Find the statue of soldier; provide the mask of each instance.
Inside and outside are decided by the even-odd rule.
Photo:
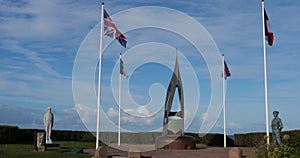
[[[53,125],[54,117],[52,112],[51,111],[51,107],[48,107],[47,112],[45,113],[43,118],[44,124],[46,135],[46,144],[51,144],[52,142],[51,138],[49,137],[51,137],[51,133]]]
[[[281,120],[278,116],[279,112],[277,111],[273,111],[273,114],[274,118],[272,120],[272,125],[271,123],[272,130],[272,134],[273,142],[275,142],[276,141],[279,146],[282,146],[282,144],[280,136],[281,131],[283,127],[282,121]]]

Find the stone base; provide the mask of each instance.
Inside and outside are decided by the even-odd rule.
[[[242,158],[242,150],[241,149],[237,147],[234,147],[230,149],[228,153],[228,158]]]
[[[95,153],[93,157],[91,158],[106,158],[114,156],[121,156],[121,155],[125,157],[125,155],[127,156],[129,155],[126,155],[127,152],[117,149],[107,146],[103,147],[101,147],[101,146],[97,148]]]
[[[156,138],[156,144],[155,142],[156,149],[169,149],[184,150],[188,150],[195,149],[196,147],[196,142],[194,137],[186,135],[173,135],[169,136],[160,136]]]
[[[41,152],[45,151],[45,146],[41,147],[36,148],[36,151]]]
[[[60,144],[56,144],[54,143],[52,144],[48,144],[44,145],[48,148],[50,147],[51,148],[60,148]]]
[[[134,152],[128,151],[128,158],[141,158],[141,152]]]
[[[53,144],[52,140],[49,138],[50,139],[46,139],[46,144]]]

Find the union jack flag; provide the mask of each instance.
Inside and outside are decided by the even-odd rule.
[[[104,8],[104,34],[112,38],[115,38],[122,46],[126,48],[127,40],[125,36],[118,30],[116,26],[112,21],[112,20],[106,10]]]

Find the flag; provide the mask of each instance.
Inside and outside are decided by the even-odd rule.
[[[268,42],[268,45],[272,46],[273,44],[274,39],[274,35],[272,31],[271,25],[270,24],[269,19],[265,10],[264,11],[265,28],[265,37]]]
[[[127,40],[125,36],[118,30],[116,26],[112,21],[112,20],[106,10],[104,8],[104,34],[112,38],[115,38],[122,46],[126,48]]]
[[[128,74],[125,72],[124,68],[124,64],[122,58],[120,58],[120,74],[126,76],[124,77],[128,78]]]
[[[224,59],[224,75],[225,73],[224,78],[226,81],[227,77],[231,76],[231,74],[227,65]]]

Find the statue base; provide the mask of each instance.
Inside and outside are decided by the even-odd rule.
[[[46,144],[53,144],[52,140],[50,138],[47,140],[46,138]]]
[[[196,147],[196,142],[194,137],[186,135],[169,135],[165,136],[160,136],[156,138],[156,144],[155,142],[156,149],[166,149],[183,150],[188,150],[195,149]]]
[[[49,148],[60,148],[60,144],[57,144],[53,143],[51,144],[46,144],[46,147]]]

